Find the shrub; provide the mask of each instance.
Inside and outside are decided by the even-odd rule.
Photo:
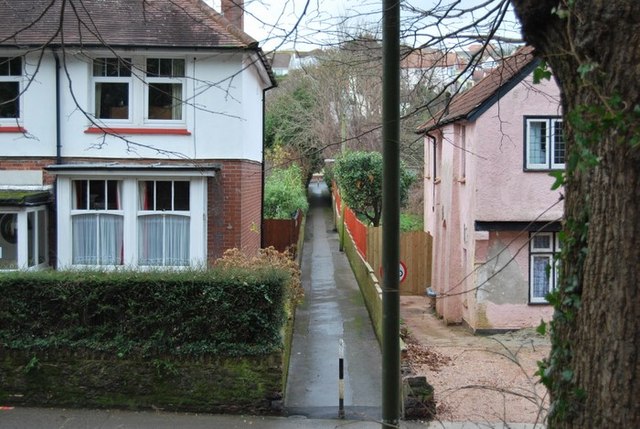
[[[383,164],[382,154],[376,152],[349,152],[336,160],[334,172],[344,202],[358,215],[366,217],[374,227],[380,225],[382,210],[382,186]],[[401,164],[400,173],[400,201],[402,205],[406,202],[409,189],[415,179],[414,175]]]

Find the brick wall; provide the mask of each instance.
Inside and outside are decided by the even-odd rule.
[[[260,247],[261,205],[262,200],[261,173],[261,163],[239,160],[220,161],[222,167],[216,176],[208,180],[208,210],[209,214],[208,235],[208,252],[209,262],[213,262],[223,254],[225,250],[232,248],[238,248],[249,255],[255,254]]]
[[[42,170],[47,166],[55,163],[55,158],[6,158],[1,160],[0,161],[0,170]],[[43,170],[43,185],[52,185],[55,180],[55,176]]]

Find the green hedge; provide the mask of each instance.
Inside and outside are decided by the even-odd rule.
[[[153,357],[196,358],[208,355],[230,356],[267,354],[281,349],[289,275],[278,269],[214,269],[188,272],[16,272],[0,275],[0,348],[33,352],[52,350],[65,350],[105,354],[120,358]]]

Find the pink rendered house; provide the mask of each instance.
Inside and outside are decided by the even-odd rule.
[[[554,289],[557,280],[555,255],[560,249],[559,235],[563,206],[560,190],[552,191],[553,179],[549,172],[563,169],[565,158],[559,90],[554,81],[533,84],[532,73],[538,63],[531,48],[526,47],[519,50],[473,88],[452,98],[448,107],[418,129],[425,137],[425,230],[434,236],[432,290],[437,294],[436,310],[446,323],[464,323],[478,333],[535,326],[543,319],[550,319],[553,310],[545,298],[546,293]]]

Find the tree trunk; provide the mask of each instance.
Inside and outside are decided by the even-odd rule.
[[[567,164],[565,184],[565,233],[560,290],[555,301],[556,311],[552,325],[552,349],[543,379],[551,391],[550,428],[640,428],[640,184],[640,2],[636,0],[577,0],[573,1],[543,0],[511,0],[522,23],[524,37],[546,59],[561,90],[567,148]],[[551,12],[560,2],[568,10],[557,13]]]

